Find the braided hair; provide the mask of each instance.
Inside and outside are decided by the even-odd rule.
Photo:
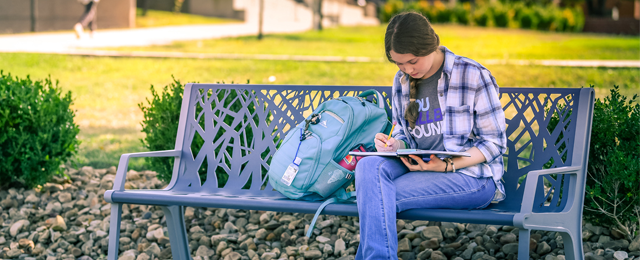
[[[410,53],[417,57],[427,56],[437,50],[440,44],[439,37],[435,32],[427,18],[421,14],[416,12],[403,12],[393,17],[387,27],[385,35],[385,50],[387,58],[390,62],[395,63],[392,58],[390,52],[391,51],[401,54],[405,54]],[[418,87],[421,79],[414,79],[405,73],[405,76],[409,78],[410,92],[410,101],[404,113],[404,117],[408,122],[410,127],[414,129],[419,113],[419,107],[416,101],[417,97]]]

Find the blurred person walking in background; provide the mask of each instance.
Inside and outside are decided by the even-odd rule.
[[[75,24],[74,28],[76,36],[79,40],[84,34],[84,28],[90,28],[90,36],[92,37],[94,32],[97,28],[96,18],[97,14],[97,3],[101,0],[77,0],[85,6],[85,10],[79,21]]]

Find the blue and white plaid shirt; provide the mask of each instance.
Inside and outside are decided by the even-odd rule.
[[[476,146],[486,158],[486,162],[457,170],[459,172],[474,177],[492,177],[497,187],[493,201],[500,201],[505,199],[505,191],[501,180],[504,170],[503,155],[506,151],[506,131],[505,116],[499,98],[499,88],[494,78],[486,68],[475,61],[455,54],[442,45],[440,49],[446,56],[441,78],[438,82],[438,98],[440,105],[444,112],[441,131],[444,137],[443,143],[446,150],[454,152],[464,152]],[[404,118],[404,112],[409,102],[409,76],[399,70],[395,77],[392,90],[393,111],[393,120],[397,122],[400,127],[395,128],[392,135],[395,139],[404,141],[411,148],[416,149],[418,145],[408,130],[408,123]]]

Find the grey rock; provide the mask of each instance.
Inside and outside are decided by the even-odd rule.
[[[474,254],[473,255],[471,259],[474,260],[482,259],[485,254],[484,252],[477,252]]]
[[[589,241],[589,240],[594,234],[594,232],[592,231],[587,229],[583,229],[582,233],[583,241]]]
[[[431,255],[431,259],[434,260],[447,260],[447,258],[442,252],[438,251],[433,251]]]
[[[471,232],[483,232],[487,226],[486,224],[477,224],[469,223],[468,225],[467,223],[466,230],[467,230]]]
[[[144,250],[144,254],[145,253],[150,256],[158,256],[161,254],[161,250],[157,243],[152,243],[148,248]]]
[[[340,256],[342,253],[342,251],[346,250],[346,245],[343,239],[340,238],[336,240],[334,247],[334,255],[336,256]],[[290,253],[289,255],[291,255]]]
[[[497,232],[498,231],[496,227],[494,226],[489,226],[486,228],[485,235],[486,235],[490,237],[494,236]]]
[[[15,258],[22,254],[21,250],[15,248],[10,250],[6,252],[5,253],[8,258]]]
[[[136,260],[149,260],[150,258],[150,256],[145,253],[141,253],[141,254],[137,256]]]
[[[444,237],[448,239],[455,239],[457,236],[456,228],[444,228]]]
[[[421,242],[420,247],[422,250],[423,248],[430,249],[438,249],[440,246],[440,244],[437,238],[431,238],[431,239]]]
[[[61,203],[66,203],[72,200],[72,195],[70,193],[66,192],[63,192],[58,195],[58,199],[60,202]]]
[[[333,220],[326,220],[316,224],[316,228],[321,229],[323,229],[332,225],[333,225]]]
[[[326,243],[330,241],[332,239],[322,236],[318,236],[314,239],[317,239],[315,240],[321,243]]]
[[[434,238],[438,239],[438,242],[444,241],[443,240],[442,232],[438,226],[430,226],[422,230],[421,235],[423,239],[428,240]]]
[[[261,255],[260,260],[267,260],[276,259],[277,257],[277,255],[275,253],[271,252],[267,252]]]
[[[303,251],[303,255],[305,259],[310,259],[319,258],[323,256],[322,252],[316,249],[311,249],[313,250],[307,250]]]
[[[414,227],[427,226],[429,223],[429,221],[416,220],[411,223]]]
[[[55,223],[53,224],[51,228],[56,231],[61,231],[59,232],[65,231],[67,230],[67,226],[64,220],[65,219],[58,215],[55,219]]]
[[[612,240],[611,239],[609,236],[601,235],[603,236],[600,236],[597,242],[601,244],[603,244]]]
[[[636,236],[638,237],[633,241],[632,241],[628,247],[628,250],[632,252],[635,251],[640,251],[640,236]]]
[[[610,241],[603,243],[602,244],[603,247],[609,249],[618,250],[622,250],[627,249],[629,245],[628,241],[624,240],[613,240],[615,241]]]
[[[433,251],[432,249],[425,249],[417,255],[417,259],[421,260],[425,260],[430,258]]]
[[[516,242],[517,238],[515,234],[509,233],[508,233],[504,235],[500,238],[500,243],[505,244],[513,243]]]
[[[10,228],[10,234],[12,237],[16,237],[17,236],[19,231],[24,228],[25,230],[30,224],[30,222],[28,220],[24,219],[23,220],[19,220],[12,224]]]
[[[474,251],[472,248],[467,248],[461,255],[460,253],[460,257],[461,257],[466,260],[472,259],[471,258],[471,257]]]
[[[588,223],[586,225],[585,223],[585,228],[592,231],[593,232],[597,235],[601,235],[604,232],[605,228],[600,226],[593,226],[592,224]]]
[[[411,246],[410,242],[408,238],[402,238],[398,243],[398,252],[410,252],[411,250]]]
[[[614,258],[618,260],[623,260],[627,258],[628,258],[628,253],[623,251],[616,251],[613,255]]]
[[[30,196],[29,194],[25,200],[25,203],[36,204],[40,202],[40,198],[38,197],[34,194],[30,194]]]
[[[505,245],[501,248],[502,252],[507,255],[510,254],[516,254],[518,251],[518,243],[510,243]]]
[[[586,260],[604,260],[604,257],[596,255],[592,254],[594,253],[589,252],[584,255],[585,259]]]
[[[539,255],[543,255],[548,253],[552,251],[551,247],[544,241],[539,244],[538,244],[536,252]]]
[[[263,240],[267,236],[268,232],[266,229],[262,228],[258,230],[255,234],[255,238],[258,239]]]
[[[242,256],[240,253],[236,252],[231,252],[225,256],[224,259],[225,260],[239,260],[243,257]]]
[[[212,257],[215,253],[215,251],[203,245],[202,245],[200,246],[199,246],[196,252],[196,256],[205,257]]]

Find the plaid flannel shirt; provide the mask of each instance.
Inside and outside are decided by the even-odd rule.
[[[504,200],[506,194],[501,180],[504,170],[503,155],[506,151],[506,131],[505,116],[499,98],[499,89],[495,79],[485,67],[474,61],[465,57],[455,55],[442,45],[439,49],[445,53],[445,63],[437,87],[440,106],[444,111],[441,129],[444,138],[443,143],[446,150],[454,152],[463,152],[473,147],[477,147],[486,158],[486,162],[456,170],[459,172],[474,177],[492,177],[496,185],[496,190],[493,200],[494,202]],[[392,89],[393,113],[393,120],[397,122],[400,127],[395,128],[392,135],[395,139],[404,141],[410,148],[417,149],[417,143],[408,130],[408,123],[404,118],[404,111],[409,102],[409,76],[399,70],[395,77]]]

